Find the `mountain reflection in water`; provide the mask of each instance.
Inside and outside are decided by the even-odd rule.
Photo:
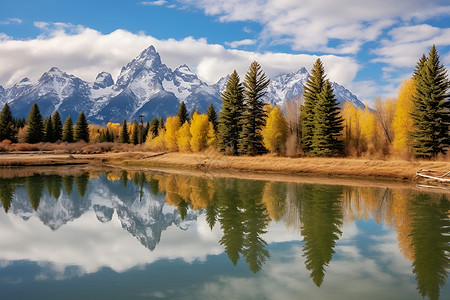
[[[122,227],[152,252],[157,248],[164,231],[174,225],[185,232],[200,216],[204,216],[210,230],[220,232],[217,242],[234,266],[243,259],[252,273],[260,272],[271,255],[265,236],[271,223],[284,223],[287,229],[298,233],[305,266],[313,283],[320,288],[326,281],[326,274],[335,254],[337,244],[343,234],[343,226],[359,220],[371,220],[395,230],[400,252],[410,262],[419,294],[430,299],[439,299],[441,287],[446,285],[447,274],[450,266],[450,223],[449,219],[450,203],[446,195],[434,193],[424,193],[411,188],[397,189],[374,187],[362,187],[250,180],[215,177],[200,177],[176,174],[129,171],[122,170],[110,172],[97,171],[83,172],[76,175],[51,175],[35,174],[25,177],[0,177],[0,198],[4,212],[27,220],[36,217],[51,230],[56,231],[93,210],[99,222],[108,223],[116,213]],[[7,259],[0,248],[0,262]]]

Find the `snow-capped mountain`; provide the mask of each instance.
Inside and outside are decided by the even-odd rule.
[[[80,183],[76,183],[79,177],[74,177],[75,182],[71,183],[72,190],[68,193],[66,185],[63,189],[60,181],[65,179],[58,176],[46,175],[39,175],[27,179],[23,178],[14,178],[17,182],[10,208],[8,213],[13,214],[27,220],[34,216],[40,219],[43,224],[55,231],[67,224],[74,221],[93,209],[98,220],[103,223],[111,221],[114,213],[116,213],[123,229],[129,232],[144,246],[153,251],[159,242],[164,231],[171,226],[175,225],[182,230],[188,229],[190,223],[195,220],[203,212],[190,209],[189,208],[183,220],[176,208],[167,204],[163,194],[154,195],[146,185],[142,190],[142,195],[136,191],[137,187],[130,182],[125,188],[122,181],[108,181],[105,176],[97,178],[91,178],[85,187],[84,196],[80,195]],[[37,192],[38,209],[35,211],[30,203],[29,196],[30,183]],[[53,183],[53,189],[58,190],[58,196],[51,195],[48,189],[48,183]],[[55,185],[55,180],[60,183]],[[44,187],[47,183],[47,188]]]
[[[27,78],[5,90],[0,85],[0,106],[7,101],[15,117],[26,117],[33,102],[38,103],[42,116],[48,116],[58,109],[63,120],[70,115],[74,121],[82,110],[91,123],[104,124],[108,122],[122,122],[124,118],[128,120],[139,119],[139,115],[144,115],[149,120],[154,117],[167,116],[176,114],[180,102],[184,101],[189,111],[196,109],[204,113],[211,102],[219,110],[221,106],[220,94],[224,91],[229,76],[224,77],[213,85],[209,85],[198,78],[196,74],[191,71],[187,65],[181,65],[173,71],[163,63],[159,54],[152,45],[121,69],[120,74],[115,83],[110,73],[104,72],[99,73],[93,82],[87,82],[73,75],[64,72],[54,67],[42,75],[38,82],[33,82]],[[309,74],[304,67],[295,72],[278,76],[271,81],[266,94],[266,100],[274,105],[281,105],[286,101],[300,96]],[[333,87],[337,98],[340,103],[350,101],[358,107],[364,107],[357,97],[340,85],[333,83]]]
[[[304,67],[292,73],[279,75],[272,80],[269,85],[265,97],[266,101],[274,105],[282,106],[286,101],[291,100],[302,95],[303,91],[303,85],[305,85],[310,75]],[[358,108],[364,108],[365,106],[355,95],[342,86],[332,81],[332,85],[336,98],[341,105],[347,101],[351,102]]]

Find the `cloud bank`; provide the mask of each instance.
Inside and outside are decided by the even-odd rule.
[[[319,56],[306,54],[262,53],[229,49],[217,44],[209,44],[206,39],[189,37],[179,40],[172,39],[160,40],[143,33],[136,34],[120,29],[105,35],[91,28],[62,23],[35,22],[35,26],[42,30],[42,34],[36,38],[25,40],[16,40],[9,38],[0,40],[0,84],[7,88],[27,76],[36,81],[41,75],[55,65],[65,71],[88,81],[93,81],[98,73],[102,71],[110,72],[116,79],[122,67],[150,45],[154,45],[161,56],[163,62],[173,69],[186,63],[200,78],[208,83],[215,83],[222,77],[228,75],[235,69],[243,75],[252,61],[258,60],[269,77],[273,77],[279,74],[294,71],[302,67],[311,68],[314,62]],[[352,57],[342,57],[334,55],[323,55],[319,57],[324,61],[329,78],[343,85],[348,84],[355,78],[359,68],[358,63]]]

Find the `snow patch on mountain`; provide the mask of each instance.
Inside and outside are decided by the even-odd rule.
[[[136,119],[140,115],[144,115],[148,118],[172,115],[176,113],[180,102],[184,101],[189,112],[196,109],[203,113],[211,103],[219,111],[222,104],[220,97],[225,88],[230,75],[222,78],[215,84],[209,85],[201,80],[187,65],[181,65],[173,71],[162,62],[160,56],[154,47],[151,46],[141,52],[138,56],[123,67],[115,83],[111,75],[106,72],[100,72],[93,82],[86,82],[55,67],[42,75],[38,82],[34,83],[26,77],[7,90],[0,87],[0,103],[8,102],[15,117],[26,117],[33,102],[38,103],[42,116],[48,116],[58,109],[63,119],[69,115],[75,120],[79,113],[83,110],[91,123],[123,122],[124,117],[128,120]],[[264,99],[274,105],[282,106],[286,101],[302,96],[303,86],[310,75],[304,67],[294,72],[280,75],[271,80]],[[337,100],[342,104],[346,101],[350,101],[357,107],[365,107],[350,91],[336,83],[332,83]]]

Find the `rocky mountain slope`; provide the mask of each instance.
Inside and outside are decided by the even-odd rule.
[[[188,111],[196,109],[204,113],[211,102],[219,110],[221,106],[220,93],[225,89],[227,77],[222,78],[215,84],[209,85],[201,80],[185,64],[173,70],[163,64],[159,53],[151,46],[142,52],[122,69],[115,83],[110,73],[100,71],[94,82],[88,82],[54,67],[42,75],[36,83],[26,78],[7,89],[0,86],[0,106],[8,102],[15,117],[26,117],[33,102],[38,103],[42,116],[48,116],[58,109],[63,120],[70,115],[75,122],[79,113],[83,111],[92,123],[103,124],[110,122],[122,122],[124,118],[128,120],[138,119],[141,114],[148,120],[154,117],[167,116],[175,114],[181,101],[185,101]],[[272,104],[282,106],[285,101],[301,96],[304,84],[310,75],[304,67],[292,73],[279,75],[270,82],[265,99]],[[333,83],[335,94],[339,102],[351,101],[356,107],[364,107],[363,103],[349,91],[337,83]]]

